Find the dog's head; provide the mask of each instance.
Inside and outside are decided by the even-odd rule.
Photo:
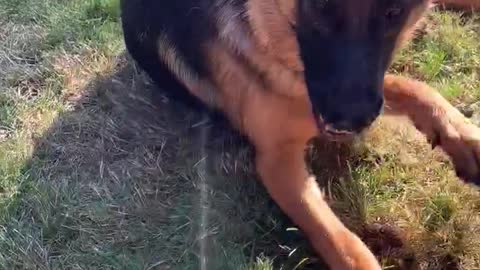
[[[332,135],[351,134],[358,133],[371,124],[380,113],[383,105],[383,78],[392,58],[392,54],[402,38],[417,22],[429,4],[427,0],[276,0],[287,15],[297,36],[301,56],[304,66],[307,86],[314,113],[325,130]]]

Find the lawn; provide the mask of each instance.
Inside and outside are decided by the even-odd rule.
[[[254,174],[251,147],[223,123],[198,114],[168,98],[134,65],[125,52],[118,16],[118,2],[111,0],[0,0],[0,269],[241,269],[250,270],[295,269],[322,269],[321,262],[313,253],[302,235],[269,198]],[[348,146],[314,144],[309,153],[312,168],[328,195],[331,205],[347,224],[381,255],[385,269],[480,270],[480,193],[459,181],[443,153],[428,146],[424,138],[402,119],[381,118],[365,136]],[[434,11],[427,17],[427,25],[415,40],[397,56],[392,71],[425,81],[436,88],[454,104],[463,107],[480,101],[480,17],[445,11]]]

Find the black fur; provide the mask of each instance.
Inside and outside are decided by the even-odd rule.
[[[188,91],[167,68],[160,59],[157,42],[163,34],[175,48],[176,52],[186,63],[197,77],[209,78],[209,70],[205,63],[202,47],[207,41],[216,39],[217,31],[215,23],[215,11],[224,5],[234,5],[238,8],[243,8],[244,0],[176,0],[172,1],[152,0],[121,0],[122,22],[125,43],[129,53],[142,69],[168,94],[194,108],[203,110],[208,109],[201,101],[192,95]]]
[[[125,43],[129,53],[137,63],[154,81],[160,87],[168,94],[187,103],[197,109],[205,109],[201,102],[191,95],[188,91],[167,68],[160,60],[157,42],[161,34],[165,34],[178,49],[177,50],[191,67],[200,74],[206,72],[201,58],[200,44],[213,35],[208,17],[203,13],[201,8],[193,8],[192,1],[179,0],[173,1],[139,0],[121,0],[122,22]]]

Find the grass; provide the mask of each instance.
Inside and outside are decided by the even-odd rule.
[[[210,269],[268,270],[273,269],[310,269],[321,264],[301,235],[268,197],[264,189],[255,179],[249,146],[220,123],[204,121],[204,116],[195,114],[163,96],[125,55],[118,18],[118,2],[114,0],[0,0],[0,269],[196,269],[203,263]],[[380,120],[363,140],[348,148],[334,149],[343,162],[337,163],[337,156],[317,155],[332,150],[333,146],[316,145],[311,154],[314,170],[328,192],[331,205],[347,224],[373,246],[379,246],[385,269],[417,263],[420,269],[480,269],[480,198],[474,189],[464,185],[456,178],[446,157],[439,150],[432,151],[421,136],[403,121],[385,118]],[[455,104],[470,104],[480,99],[480,19],[449,12],[435,12],[430,15],[428,31],[398,55],[392,71],[423,80],[436,87]],[[381,243],[378,234],[388,240]]]

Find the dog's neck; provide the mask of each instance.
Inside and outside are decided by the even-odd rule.
[[[261,50],[270,54],[276,58],[289,69],[297,71],[303,71],[303,64],[300,59],[298,42],[291,26],[292,21],[288,18],[294,18],[293,4],[288,4],[295,1],[279,0],[252,0],[247,3],[247,15],[252,33],[255,40]]]

